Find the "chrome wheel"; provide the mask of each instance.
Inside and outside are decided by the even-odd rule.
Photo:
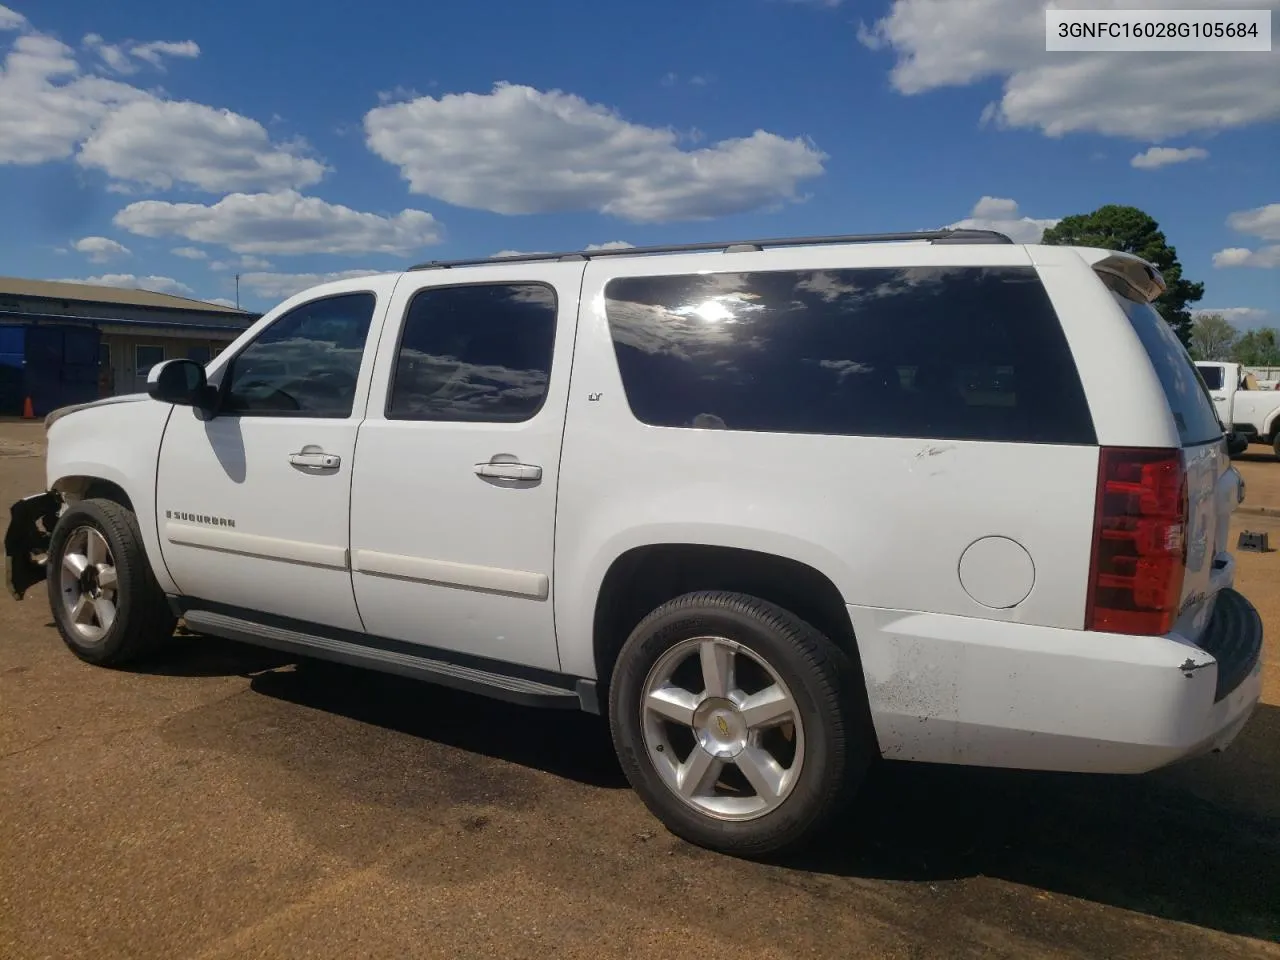
[[[68,625],[82,640],[92,643],[101,640],[115,621],[117,609],[118,580],[113,556],[105,538],[97,529],[89,526],[77,527],[68,537],[62,558],[60,577],[60,587]]]
[[[643,688],[641,705],[643,734],[648,754],[663,781],[676,796],[702,813],[723,820],[751,820],[769,813],[787,798],[798,779],[804,759],[804,730],[795,699],[778,674],[752,650],[727,638],[707,636],[685,640],[665,652],[650,671]]]

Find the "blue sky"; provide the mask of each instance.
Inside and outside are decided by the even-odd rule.
[[[914,229],[974,221],[1032,241],[1057,218],[1111,202],[1138,205],[1158,219],[1192,278],[1207,283],[1202,308],[1222,308],[1241,327],[1280,323],[1280,48],[1270,53],[1047,54],[1041,0],[655,0],[641,7],[583,2],[433,4],[365,0],[356,7],[327,0],[205,4],[128,0],[112,5],[75,0],[7,1],[0,9],[0,257],[0,274],[138,285],[205,299],[232,299],[238,271],[243,305],[260,310],[315,281],[348,271],[391,270],[420,260],[590,246]],[[1163,0],[1146,6],[1269,7],[1258,0]],[[1096,0],[1086,6],[1143,6]]]

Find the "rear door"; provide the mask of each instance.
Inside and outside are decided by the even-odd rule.
[[[406,274],[393,297],[376,365],[366,419],[360,427],[352,489],[351,543],[354,592],[367,631],[376,636],[543,669],[559,669],[551,596],[558,474],[583,262],[485,266],[465,271],[433,270]]]
[[[1230,515],[1237,502],[1237,482],[1231,466],[1218,417],[1206,389],[1207,385],[1171,327],[1150,304],[1136,302],[1113,292],[1143,345],[1160,380],[1182,443],[1187,492],[1186,558],[1181,610],[1174,630],[1193,641],[1199,638],[1212,612],[1212,602],[1219,589],[1230,585],[1233,577],[1233,561],[1228,551]]]
[[[1237,390],[1237,385],[1229,367],[1223,364],[1207,363],[1196,365],[1211,397],[1218,416],[1225,428],[1233,430],[1234,414],[1234,397]]]

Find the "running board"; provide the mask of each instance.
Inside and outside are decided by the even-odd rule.
[[[576,709],[599,713],[595,683],[579,679],[572,689],[432,658],[407,651],[386,649],[332,637],[326,637],[206,610],[190,609],[182,613],[186,625],[193,631],[258,646],[403,676],[529,706]]]

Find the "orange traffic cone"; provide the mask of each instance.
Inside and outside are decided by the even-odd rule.
[[[35,419],[33,404],[30,396],[27,396],[24,401],[22,416],[25,419]]]

